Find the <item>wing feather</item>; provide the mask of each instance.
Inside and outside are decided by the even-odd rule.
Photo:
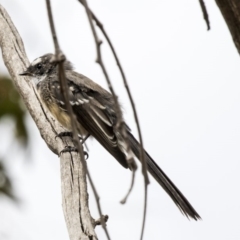
[[[82,75],[75,76],[77,73],[66,71],[66,75],[69,89],[70,103],[77,118],[78,123],[89,133],[100,142],[101,145],[108,151],[118,160],[120,164],[126,168],[128,167],[125,156],[120,149],[118,145],[118,140],[115,134],[114,129],[114,125],[116,122],[116,118],[115,111],[113,111],[114,107],[112,95],[98,85],[94,86],[92,85],[92,81]],[[67,112],[65,104],[60,88],[58,79],[57,77],[52,79],[51,84],[51,93],[56,103],[63,111]]]

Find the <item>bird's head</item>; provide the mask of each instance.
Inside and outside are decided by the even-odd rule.
[[[49,53],[39,57],[32,62],[25,71],[19,74],[19,75],[24,76],[28,76],[39,79],[39,80],[44,78],[48,75],[52,74],[53,73],[57,73],[57,65],[58,65],[54,59],[54,54]],[[72,65],[69,61],[65,61],[64,64],[65,71],[66,70],[72,70]]]

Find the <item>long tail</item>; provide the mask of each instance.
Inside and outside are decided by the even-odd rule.
[[[149,172],[155,179],[163,188],[171,198],[183,214],[196,220],[201,219],[201,218],[189,202],[176,186],[174,184],[161,169],[149,155],[145,150],[145,158]],[[128,131],[130,144],[133,152],[136,156],[139,160],[140,158],[140,146],[138,142],[130,132],[129,133]]]

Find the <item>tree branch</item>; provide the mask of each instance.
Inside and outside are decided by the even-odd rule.
[[[66,138],[64,142],[60,139],[55,139],[56,133],[62,132],[64,130],[57,122],[53,120],[49,112],[45,109],[41,105],[36,95],[32,85],[28,77],[20,77],[19,73],[23,72],[29,64],[20,35],[15,27],[5,9],[0,4],[0,45],[2,52],[4,62],[15,85],[38,128],[42,137],[48,146],[55,154],[59,154],[62,149],[67,145],[73,146],[73,142],[70,138]],[[65,153],[60,156],[62,189],[63,209],[69,234],[71,240],[77,240],[82,239],[87,240],[97,239],[94,229],[94,225],[91,218],[88,206],[88,198],[86,180],[84,168],[81,163],[79,154],[75,153],[71,154]]]
[[[200,6],[202,10],[203,16],[207,26],[207,30],[210,30],[210,23],[208,13],[205,5],[204,0],[199,0]]]

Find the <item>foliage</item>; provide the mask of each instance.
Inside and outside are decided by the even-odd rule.
[[[27,147],[28,139],[28,134],[25,121],[26,110],[23,105],[20,97],[18,93],[15,89],[11,80],[4,76],[0,76],[0,125],[2,117],[9,117],[15,122],[14,128],[15,140],[19,143],[25,148]],[[2,194],[16,200],[16,198],[13,193],[11,180],[8,176],[7,172],[4,166],[4,157],[3,155],[1,160],[0,158],[0,194]],[[3,140],[4,136],[0,134],[0,140]]]
[[[0,194],[10,197],[12,199],[16,200],[16,198],[14,194],[13,193],[11,180],[8,176],[2,160],[0,158]]]
[[[24,118],[26,113],[26,111],[21,101],[20,97],[18,93],[15,89],[12,82],[9,78],[1,76],[0,77],[0,121],[2,117],[8,116],[12,118],[14,120],[15,124],[15,135],[17,140],[21,142],[25,145],[27,145],[28,136],[27,133],[26,127],[24,122]]]

